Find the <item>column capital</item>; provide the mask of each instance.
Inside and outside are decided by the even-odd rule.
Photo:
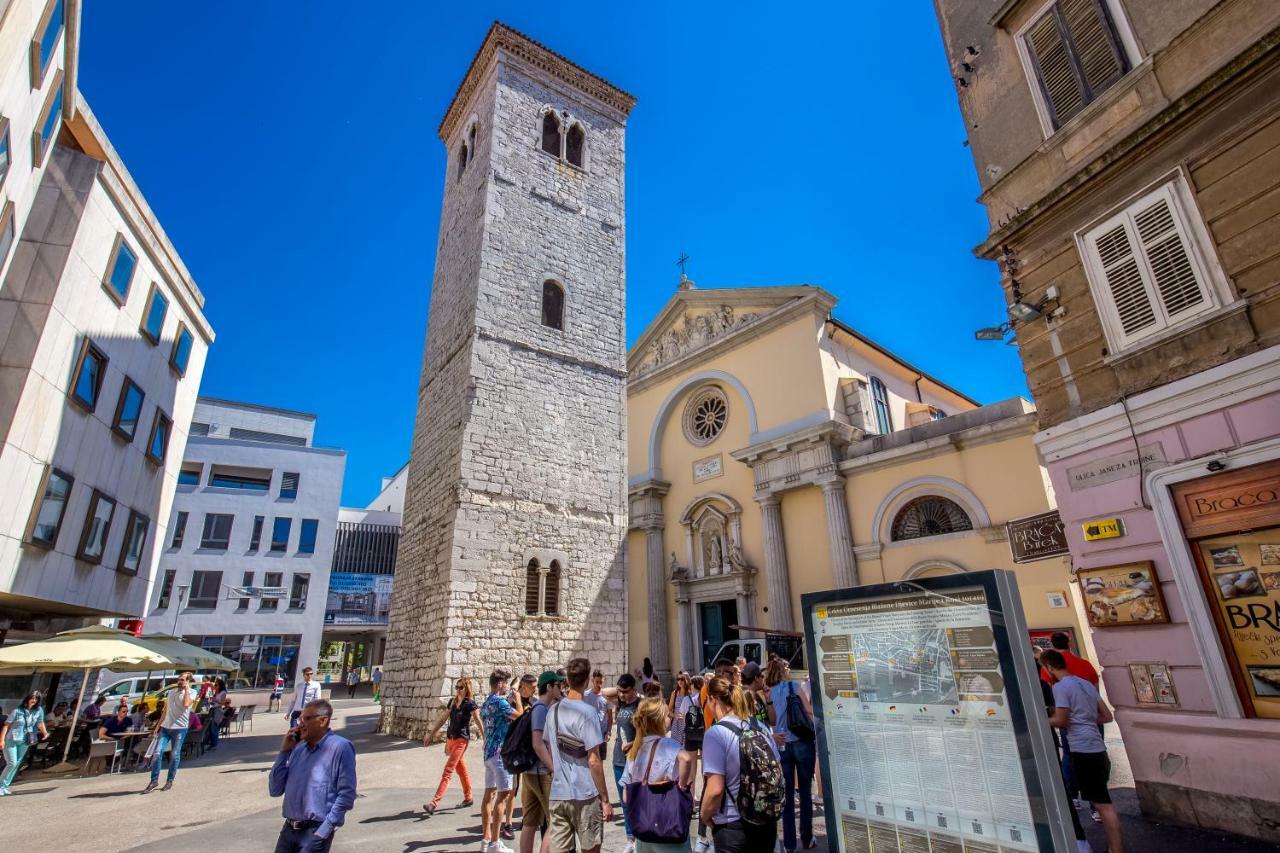
[[[846,483],[846,479],[845,475],[837,471],[827,475],[816,483],[824,492],[830,492],[839,490],[843,490]]]
[[[776,507],[780,505],[781,495],[776,492],[769,491],[763,494],[754,496],[754,500],[762,507]]]

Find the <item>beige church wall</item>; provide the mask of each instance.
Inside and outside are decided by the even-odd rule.
[[[646,548],[646,535],[644,530],[636,529],[628,532],[627,547],[628,560],[627,583],[627,603],[628,623],[627,660],[630,667],[634,668],[644,657],[649,646],[649,616],[645,560]],[[612,684],[619,673],[605,673],[607,684]]]
[[[805,593],[834,589],[823,494],[820,488],[809,486],[783,492],[781,505],[787,560],[791,583],[793,626],[802,631],[803,622],[799,597]],[[762,576],[758,581],[758,588],[765,589],[765,580]]]
[[[813,315],[800,317],[725,353],[699,362],[655,384],[628,393],[629,461],[632,476],[643,474],[650,467],[649,446],[652,426],[669,394],[691,376],[710,371],[719,371],[737,378],[747,389],[754,403],[758,430],[762,432],[805,416],[828,406],[821,370],[816,360],[815,344],[817,333]],[[665,439],[674,434],[691,451],[699,451],[683,439],[680,423],[686,394],[671,405]],[[739,403],[730,408],[727,430],[716,443],[722,443],[735,425],[747,425],[746,409]],[[739,438],[723,447],[726,464],[733,462],[726,453],[748,446],[750,434],[749,430],[738,434]],[[665,447],[661,461],[664,480],[678,476],[675,458],[666,456]],[[734,390],[729,383],[719,382],[728,393]],[[688,459],[702,458],[706,453],[696,453]]]

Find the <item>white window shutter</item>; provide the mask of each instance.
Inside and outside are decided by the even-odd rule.
[[[1159,322],[1134,249],[1134,243],[1127,223],[1122,218],[1094,238],[1094,246],[1121,331],[1126,340]]]
[[[1204,306],[1209,297],[1202,277],[1198,273],[1192,258],[1189,240],[1173,206],[1171,198],[1162,193],[1156,202],[1138,210],[1133,218],[1161,305],[1168,321],[1175,322],[1182,316]]]

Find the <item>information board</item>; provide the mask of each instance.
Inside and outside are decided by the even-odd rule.
[[[985,572],[805,595],[803,603],[815,698],[829,835],[845,853],[1019,853],[1067,850],[1065,795],[1052,793],[1061,787],[1041,695],[1036,684],[1015,588],[1011,603],[1006,589],[1012,573]],[[1010,646],[1010,637],[1020,638],[1020,650]],[[1012,603],[1017,611],[1012,620],[1005,617]]]

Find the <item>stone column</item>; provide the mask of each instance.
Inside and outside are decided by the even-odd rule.
[[[645,527],[646,537],[647,587],[649,607],[649,644],[648,655],[659,678],[665,683],[669,682],[671,673],[666,602],[666,591],[667,583],[663,529],[659,522]]]
[[[765,559],[765,571],[768,595],[769,627],[780,630],[793,630],[791,602],[791,592],[780,503],[780,498],[777,494],[769,493],[756,498],[762,509]]]
[[[824,495],[825,512],[833,578],[836,588],[846,588],[858,585],[856,557],[854,552],[845,489],[845,477],[838,475],[834,478],[819,483]]]
[[[679,656],[681,669],[688,671],[693,671],[695,666],[694,662],[695,658],[693,647],[695,640],[691,639],[692,625],[691,603],[686,593],[678,590],[676,599],[678,620],[678,636],[681,647]]]

